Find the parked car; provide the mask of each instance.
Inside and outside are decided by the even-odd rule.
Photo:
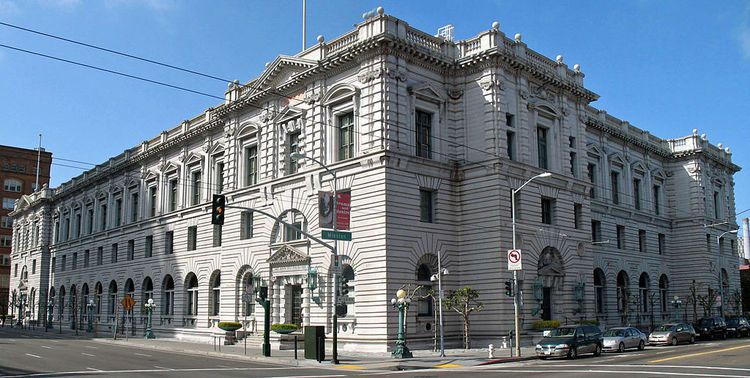
[[[612,351],[623,352],[627,349],[636,348],[639,350],[643,350],[647,342],[647,336],[637,329],[632,327],[617,327],[609,329],[603,333],[603,351]]]
[[[655,328],[650,334],[648,338],[648,345],[677,345],[682,342],[694,343],[696,338],[696,332],[691,325],[684,323],[668,323]]]
[[[726,340],[727,334],[727,326],[726,322],[723,317],[715,316],[711,317],[701,318],[696,324],[696,329],[700,338],[705,339],[712,339],[718,337]]]
[[[567,357],[573,359],[584,353],[593,353],[595,357],[600,355],[602,350],[602,334],[598,327],[587,325],[579,325],[575,326],[562,326],[550,331],[536,346],[536,353],[539,358],[544,359],[548,357]]]
[[[742,316],[737,316],[726,319],[727,329],[727,335],[737,337],[750,336],[750,323],[746,317]]]

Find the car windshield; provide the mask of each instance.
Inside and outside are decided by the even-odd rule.
[[[727,325],[730,326],[735,327],[739,325],[739,319],[737,318],[733,319],[728,319],[727,321]]]
[[[575,333],[576,328],[558,328],[550,331],[549,336],[550,337],[564,337],[573,336]]]
[[[701,327],[711,326],[713,323],[712,319],[701,319],[699,323]]]
[[[603,337],[623,337],[624,335],[624,330],[622,329],[610,329],[603,333]]]
[[[658,327],[654,330],[657,332],[667,332],[674,331],[676,327],[676,325],[663,325]]]

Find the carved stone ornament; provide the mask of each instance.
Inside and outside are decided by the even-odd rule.
[[[562,107],[561,111],[564,116],[568,116],[570,113],[569,109],[566,107]]]
[[[321,91],[315,92],[316,91],[311,91],[306,93],[304,98],[304,102],[310,105],[311,105],[320,100],[322,96],[322,92]]]
[[[407,78],[406,74],[402,71],[397,69],[386,69],[386,74],[391,78],[399,80],[397,81],[405,82]]]
[[[227,121],[224,128],[225,136],[226,138],[230,138],[234,136],[236,131],[236,127],[234,123],[230,121]]]
[[[283,245],[267,260],[269,264],[273,266],[284,265],[294,265],[307,263],[309,260],[309,256],[308,256],[299,250],[291,246],[287,245]]]
[[[211,138],[207,136],[204,141],[204,143],[202,146],[202,151],[205,153],[207,153],[211,148],[213,144]]]
[[[579,121],[582,123],[586,123],[588,121],[588,117],[584,114],[580,114],[579,117]]]
[[[463,90],[456,88],[451,88],[447,90],[448,97],[454,100],[456,100],[460,99],[463,95]]]
[[[276,115],[276,112],[274,107],[270,107],[266,109],[261,113],[260,118],[261,122],[268,122],[272,120]]]
[[[502,83],[503,82],[499,80],[487,79],[483,79],[479,84],[484,91],[488,91],[489,90],[494,86],[498,88],[498,90],[502,90],[504,89]]]
[[[160,163],[158,167],[161,172],[163,172],[169,167],[169,163],[167,162],[166,158],[162,157],[160,160]]]
[[[528,100],[529,96],[529,92],[524,89],[520,89],[519,91],[519,95],[522,99],[527,100]]]
[[[365,84],[377,78],[379,78],[383,75],[384,71],[382,68],[375,68],[377,69],[366,70],[368,71],[363,71],[358,74],[358,79],[361,83]]]
[[[183,147],[181,153],[178,158],[180,162],[182,162],[184,163],[187,159],[189,155],[189,153],[187,147]]]

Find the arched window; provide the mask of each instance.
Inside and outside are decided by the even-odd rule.
[[[650,291],[649,293],[650,285],[650,279],[647,273],[643,272],[640,276],[639,281],[639,294],[641,305],[641,313],[648,313],[650,310],[649,303],[649,299]]]
[[[272,232],[272,239],[274,243],[278,243],[299,240],[306,238],[303,234],[293,228],[284,225],[277,221]],[[301,230],[307,232],[307,220],[301,212],[295,209],[291,209],[281,214],[279,218]]]
[[[149,300],[154,298],[154,281],[151,280],[151,277],[147,277],[143,279],[143,283],[141,286],[141,298],[143,298],[143,302],[144,306]]]
[[[186,299],[186,315],[191,316],[196,316],[198,313],[198,281],[196,275],[193,273],[189,273],[185,281]]]
[[[100,281],[95,284],[95,304],[96,308],[95,310],[97,315],[100,315],[102,312],[102,306],[103,290],[103,286]]]
[[[89,302],[89,287],[87,283],[84,283],[81,290],[81,298],[82,300],[81,304],[85,310]],[[83,312],[86,314],[89,312],[85,311]]]
[[[345,298],[345,305],[341,307],[340,316],[354,316],[355,294],[355,273],[353,269],[350,264],[342,264],[342,271],[341,275],[342,279],[342,288],[341,297]],[[344,289],[343,282],[346,282],[346,289]]]
[[[10,192],[22,192],[22,183],[20,180],[14,179],[5,179],[4,182],[4,190]]]
[[[117,303],[117,286],[116,281],[112,280],[109,285],[109,289],[108,293],[109,297],[109,314],[113,315],[116,313]]]
[[[432,289],[431,280],[432,272],[430,268],[427,264],[423,263],[418,266],[416,274],[417,281],[416,285],[421,285],[423,288],[423,293],[426,293]],[[433,313],[433,302],[431,297],[427,297],[418,299],[418,307],[417,316],[431,316]]]
[[[594,271],[595,304],[596,312],[598,314],[603,314],[605,311],[605,298],[606,282],[606,278],[605,274],[602,269],[596,268]]]
[[[617,308],[619,313],[624,313],[628,312],[629,288],[629,277],[625,271],[619,271],[617,278],[617,301],[618,305]]]
[[[125,294],[126,296],[130,296],[131,298],[136,299],[134,293],[134,284],[133,280],[129,278],[126,282],[125,285]]]
[[[61,286],[59,291],[58,312],[59,316],[59,320],[63,320],[64,319],[65,309],[65,296],[66,292],[64,286]]]
[[[68,305],[70,313],[71,319],[75,319],[77,307],[78,307],[78,301],[76,285],[71,285],[70,288],[70,296]]]
[[[162,315],[166,316],[170,316],[174,315],[174,289],[175,291],[174,281],[171,275],[166,275],[163,281],[162,286],[163,295],[162,296]]]
[[[664,274],[662,274],[659,281],[660,303],[662,316],[665,320],[667,316],[669,298],[668,293],[669,284],[667,276]]]
[[[237,303],[238,303],[241,309],[241,316],[249,316],[253,314],[254,306],[254,296],[253,275],[248,266],[245,271],[242,273],[238,293]],[[248,301],[244,299],[251,299]]]
[[[218,269],[212,273],[209,285],[210,285],[210,296],[209,301],[210,305],[209,312],[210,316],[218,316],[220,312],[221,277],[221,273]]]

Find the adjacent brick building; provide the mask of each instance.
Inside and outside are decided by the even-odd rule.
[[[0,209],[0,314],[8,314],[9,286],[11,275],[19,275],[18,270],[11,271],[11,256],[12,218],[8,215],[13,209],[15,201],[24,194],[35,192],[36,170],[38,154],[37,150],[28,149],[6,146],[0,146],[0,190],[0,198],[2,202]],[[41,170],[39,178],[40,185],[48,184],[50,176],[51,153],[42,150],[41,157]]]

